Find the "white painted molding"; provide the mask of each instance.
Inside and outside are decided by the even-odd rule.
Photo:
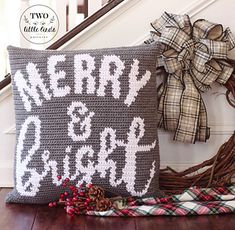
[[[8,85],[1,90],[0,91],[0,103],[5,99],[11,95],[12,95],[12,87],[10,83],[9,85]]]
[[[187,14],[191,17],[192,17],[196,15],[203,10],[209,6],[217,1],[218,0],[197,0],[193,2],[187,6],[179,12],[177,13],[182,14]]]
[[[15,136],[16,132],[16,128],[15,125],[12,125],[11,127],[7,129],[2,133],[10,135],[9,134],[11,135],[14,134]]]
[[[103,1],[101,0],[95,0],[97,1],[92,0],[88,0],[88,16],[92,15],[93,14],[99,10],[102,6],[103,5]]]
[[[142,0],[125,0],[113,9],[107,13],[102,17],[93,23],[88,27],[81,32],[80,32],[78,36],[76,36],[73,38],[60,48],[61,49],[67,49],[68,46],[70,50],[71,49],[75,47],[74,46],[70,44],[73,44],[76,40],[76,43],[75,48],[84,42],[90,37],[92,36],[101,29],[109,24],[118,17],[125,12],[130,8],[137,4],[137,3]],[[79,40],[78,38],[79,36]]]
[[[216,2],[218,0],[196,0],[188,5],[183,9],[178,12],[175,13],[178,14],[186,14],[192,17],[196,15],[200,12],[207,8],[209,6]],[[133,43],[132,42],[132,46],[141,44],[146,40],[149,38],[150,34],[149,32],[141,37]]]
[[[6,166],[0,165],[0,187],[12,187],[14,186],[13,171],[13,165],[11,166]]]

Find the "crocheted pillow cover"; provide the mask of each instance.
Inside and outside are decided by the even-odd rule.
[[[46,203],[58,197],[63,190],[62,182],[57,179],[58,174],[64,178],[70,178],[74,184],[91,183],[98,185],[111,192],[126,196],[138,196],[143,197],[160,195],[158,179],[159,173],[159,152],[156,115],[157,107],[156,76],[156,56],[160,52],[157,44],[132,47],[73,51],[54,51],[48,50],[42,51],[12,47],[8,47],[12,78],[16,123],[15,177],[15,187],[7,198],[7,202],[28,203]]]

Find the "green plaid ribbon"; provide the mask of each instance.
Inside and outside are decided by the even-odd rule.
[[[162,16],[151,24],[155,31],[152,31],[151,38],[144,43],[158,42],[162,44],[162,53],[157,62],[157,67],[163,66],[168,74],[166,80],[159,86],[159,92],[158,125],[166,130],[174,132],[174,140],[192,143],[196,141],[206,141],[210,135],[209,128],[207,122],[207,115],[205,106],[200,93],[208,89],[213,82],[217,82],[224,85],[233,72],[233,68],[226,60],[228,56],[228,51],[235,47],[235,40],[229,28],[223,29],[222,25],[212,23],[202,19],[197,20],[192,26],[188,15],[179,15],[169,14],[165,12]]]

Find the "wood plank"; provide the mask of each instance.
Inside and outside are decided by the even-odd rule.
[[[85,230],[115,230],[113,229],[122,230],[134,230],[136,229],[135,224],[135,218],[123,217],[102,217],[86,216],[85,218],[84,216],[85,222]]]
[[[192,216],[187,218],[186,222],[190,230],[198,230],[198,229],[200,225],[200,230],[209,230],[207,229],[214,230],[234,230],[235,228],[235,215],[233,214],[223,214],[219,215],[214,215],[196,216]]]
[[[0,192],[0,229],[9,230],[29,230],[32,228],[35,216],[37,210],[37,206],[36,205],[32,205],[12,204],[6,204],[5,202],[5,198],[7,194],[12,189],[2,189]]]
[[[5,196],[11,189],[0,189],[0,229],[9,230],[26,230],[30,229],[37,230],[58,230],[63,229],[74,230],[72,229],[81,230],[123,230],[143,230],[147,229],[170,230],[174,229],[189,230],[209,230],[231,230],[235,229],[235,214],[209,215],[205,216],[173,217],[166,216],[150,217],[125,218],[123,217],[103,217],[81,216],[76,216],[72,218],[66,214],[62,207],[60,208],[50,208],[46,205],[34,205],[12,204],[5,204]]]
[[[63,229],[74,230],[72,229],[80,230],[84,230],[84,217],[82,216],[76,216],[72,218],[69,215],[68,216],[63,208],[64,207],[50,208],[46,205],[38,205],[38,208],[33,227],[32,229],[35,230],[58,230]]]
[[[189,216],[186,221],[187,225],[190,230],[198,230],[200,225],[200,230],[206,230],[210,229],[211,230],[209,218],[209,216]]]
[[[235,228],[235,214],[223,214],[219,215],[215,215],[211,216],[208,217],[210,224],[210,229],[213,230],[234,230]]]
[[[154,217],[143,217],[135,218],[136,226],[136,230],[144,230],[148,229],[155,230],[153,229],[162,230],[179,230],[177,229],[184,230],[188,230],[188,228],[185,222],[187,217],[178,217],[160,216],[156,216]]]

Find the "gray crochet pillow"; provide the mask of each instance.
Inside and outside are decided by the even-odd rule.
[[[160,48],[156,45],[91,50],[69,51],[42,51],[12,47],[8,47],[11,70],[16,120],[16,137],[17,141],[15,153],[15,189],[7,196],[7,202],[30,203],[45,203],[57,199],[64,189],[56,177],[61,174],[64,179],[69,177],[74,184],[91,183],[102,186],[104,189],[123,196],[137,196],[144,197],[160,195],[158,179],[159,175],[159,153],[156,112],[157,108],[156,77],[156,58]]]

